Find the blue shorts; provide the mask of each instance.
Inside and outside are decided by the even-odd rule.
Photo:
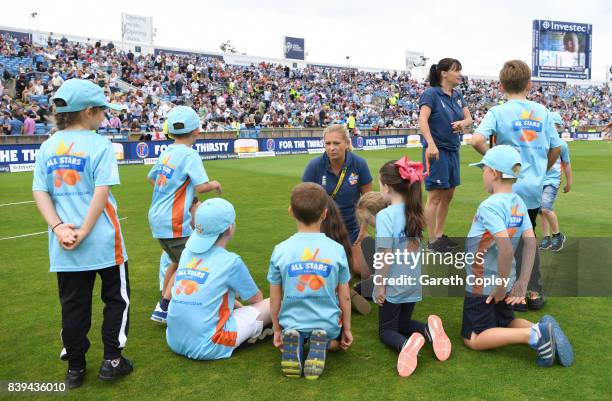
[[[553,210],[553,206],[558,192],[558,187],[553,185],[544,185],[541,201],[541,209],[545,209],[551,211]]]
[[[498,303],[491,302],[490,305],[486,303],[487,295],[478,295],[466,293],[464,300],[463,313],[463,319],[461,333],[465,339],[470,339],[473,332],[479,334],[488,329],[498,327],[508,327],[514,318],[513,306],[507,304],[503,301]]]
[[[425,187],[427,191],[438,189],[449,189],[454,188],[460,185],[460,166],[459,151],[451,151],[439,148],[439,156],[438,160],[430,159],[429,174],[425,179]],[[425,149],[423,149],[423,163],[426,167],[425,156]]]

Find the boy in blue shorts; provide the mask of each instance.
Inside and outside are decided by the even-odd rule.
[[[468,235],[466,253],[474,255],[473,263],[466,265],[466,294],[464,300],[462,334],[466,346],[475,350],[487,350],[513,344],[527,344],[538,353],[537,364],[547,367],[552,366],[556,357],[563,366],[569,366],[573,361],[573,351],[569,341],[554,318],[546,315],[537,323],[515,318],[512,305],[523,302],[536,248],[535,236],[528,215],[528,210],[520,196],[513,192],[513,184],[519,176],[521,165],[521,156],[512,146],[500,145],[487,151],[481,162],[471,165],[483,168],[483,184],[490,196],[479,205]],[[523,268],[517,280],[514,256],[519,240],[523,241],[522,263]]]
[[[490,139],[492,144],[512,146],[520,151],[522,167],[520,175],[512,190],[522,198],[528,209],[529,219],[534,230],[540,207],[543,185],[546,173],[558,158],[562,141],[558,135],[549,111],[540,104],[527,100],[527,96],[531,88],[531,70],[527,64],[519,60],[512,60],[505,63],[500,73],[500,84],[507,96],[508,101],[501,105],[492,107],[487,113],[471,139],[472,146],[483,155],[489,150],[485,140]],[[534,310],[541,309],[545,303],[540,278],[540,263],[538,249],[528,287],[529,293],[527,302],[516,305],[515,310],[525,311],[529,308]],[[521,266],[520,258],[516,268],[520,275]],[[519,244],[519,255],[522,248]]]
[[[263,327],[270,324],[270,299],[264,299],[240,256],[225,249],[235,233],[235,210],[229,202],[219,197],[204,201],[198,208],[195,214],[195,229],[189,238],[182,254],[172,289],[173,297],[168,310],[166,338],[169,346],[174,352],[192,359],[205,360],[229,358],[235,349],[248,340],[258,337],[262,334]],[[237,296],[251,305],[235,308],[235,301]]]
[[[289,212],[297,220],[297,233],[275,247],[270,262],[269,271],[271,315],[274,333],[274,345],[282,350],[281,368],[287,377],[300,378],[303,372],[306,379],[315,380],[322,374],[325,364],[327,350],[348,349],[352,343],[351,322],[351,306],[349,284],[350,275],[346,253],[342,245],[330,239],[320,231],[322,221],[327,217],[327,195],[323,187],[313,183],[301,183],[292,190]],[[309,353],[302,367],[302,356],[305,339],[309,339]]]
[[[170,278],[175,272],[182,252],[192,230],[190,223],[191,219],[190,207],[195,194],[209,192],[215,189],[220,195],[222,186],[216,181],[210,181],[207,175],[198,152],[192,148],[200,132],[200,120],[197,114],[191,107],[179,106],[171,110],[167,117],[169,131],[175,139],[174,143],[161,153],[156,164],[149,172],[147,178],[154,186],[152,201],[148,214],[149,223],[154,238],[158,239],[162,248],[168,255],[173,262],[166,271],[164,290],[169,286]],[[165,322],[170,298],[166,298],[163,294],[151,317],[154,321]]]
[[[564,194],[570,191],[572,183],[572,170],[571,166],[568,146],[566,142],[562,140],[560,155],[554,165],[547,173],[544,183],[540,213],[542,217],[542,230],[544,237],[538,249],[544,250],[549,249],[555,252],[559,251],[563,248],[566,238],[564,234],[560,232],[557,216],[553,210],[553,206],[561,183],[561,172],[562,170],[566,178],[566,183],[563,189]],[[551,115],[558,129],[562,127],[563,121],[559,113],[553,112]]]
[[[78,388],[83,382],[86,371],[86,354],[90,345],[87,334],[91,326],[92,314],[92,293],[97,274],[102,279],[101,296],[105,304],[102,325],[102,338],[104,346],[104,359],[97,375],[101,380],[110,381],[133,371],[132,363],[120,354],[126,344],[129,326],[130,291],[127,256],[118,217],[117,205],[109,187],[120,184],[117,164],[110,140],[94,133],[103,120],[107,108],[121,110],[120,106],[108,102],[101,88],[92,82],[78,79],[66,80],[51,99],[55,106],[58,131],[41,145],[36,160],[32,190],[38,208],[49,227],[49,246],[50,270],[57,273],[62,319],[61,336],[64,348],[61,358],[68,361],[68,370],[65,376],[66,388]]]

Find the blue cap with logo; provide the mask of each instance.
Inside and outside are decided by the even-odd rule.
[[[77,79],[69,79],[63,83],[51,99],[56,108],[57,113],[77,112],[85,109],[89,107],[106,107],[115,110],[120,110],[124,109],[121,105],[108,102],[106,97],[102,88],[89,80]]]
[[[558,112],[551,112],[550,114],[550,118],[551,118],[554,124],[562,125],[564,124],[563,120],[561,116]]]
[[[520,169],[514,169],[515,164],[521,166],[521,157],[518,151],[514,147],[507,145],[498,145],[488,150],[480,162],[470,164],[470,166],[480,167],[487,166],[502,173],[502,178],[519,178]]]
[[[195,228],[193,232],[185,245],[188,250],[195,253],[203,253],[209,250],[217,240],[219,236],[227,230],[235,221],[236,214],[234,208],[231,203],[221,198],[212,198],[203,202],[197,209],[195,213]]]
[[[191,107],[185,106],[177,106],[170,111],[167,118],[168,124],[168,130],[171,134],[178,135],[187,134],[192,132],[201,126],[201,123],[198,115]]]

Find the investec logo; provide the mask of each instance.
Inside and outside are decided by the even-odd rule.
[[[303,52],[303,49],[301,45],[297,43],[293,43],[289,41],[286,41],[285,46],[285,53],[288,53],[292,51],[297,52]]]
[[[545,21],[542,23],[542,27],[547,30],[563,31],[576,32],[587,32],[587,25],[571,24],[567,24],[559,23],[552,21]]]

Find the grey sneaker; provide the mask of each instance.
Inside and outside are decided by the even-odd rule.
[[[552,245],[551,238],[550,236],[545,236],[541,242],[540,246],[539,244],[539,249],[541,250],[545,250],[550,249]]]
[[[565,241],[566,241],[566,237],[563,233],[559,233],[557,234],[552,236],[551,243],[551,249],[553,252],[557,252],[563,249]]]

